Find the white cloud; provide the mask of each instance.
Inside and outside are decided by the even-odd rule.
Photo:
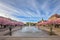
[[[58,13],[56,12],[60,9],[60,5],[56,6],[58,7],[55,7],[52,13],[55,14],[53,13]]]
[[[28,18],[19,18],[17,16],[31,17],[31,20],[36,20],[39,17],[41,19],[41,17],[47,17],[47,18],[50,17],[48,15],[50,12],[52,12],[52,14],[55,13],[60,9],[60,5],[58,4],[58,6],[55,7],[53,10],[53,11],[52,11],[49,9],[49,4],[55,3],[56,2],[56,0],[51,3],[49,3],[49,1],[48,0],[47,1],[43,2],[43,4],[37,4],[36,0],[27,0],[25,2],[23,2],[24,6],[33,9],[33,12],[30,11],[28,8],[27,11],[26,10],[20,9],[18,7],[22,6],[22,4],[19,3],[18,0],[16,0],[18,3],[16,3],[12,1],[8,1],[10,3],[0,2],[0,16],[8,17],[8,18],[14,19],[14,20],[17,20],[17,21],[24,21],[24,22],[29,19]],[[40,12],[40,10],[43,10],[45,14],[45,15],[41,15],[42,13]],[[15,5],[16,4],[18,7],[13,6],[11,4]],[[33,17],[36,17],[36,19],[33,18]],[[15,17],[14,15],[16,15]],[[35,12],[34,11],[35,10]],[[20,1],[21,1],[21,0]],[[27,2],[27,3],[26,2]],[[25,21],[24,20],[25,20]]]

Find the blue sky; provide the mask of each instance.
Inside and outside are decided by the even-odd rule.
[[[44,20],[48,20],[48,19],[51,15],[56,14],[54,13],[60,14],[60,0],[0,0],[0,16],[2,16],[13,19],[18,21],[27,22],[37,22],[41,20],[43,17]]]

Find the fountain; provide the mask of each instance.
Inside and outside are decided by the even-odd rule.
[[[29,22],[29,26],[25,26],[20,30],[17,31],[12,34],[12,36],[16,36],[23,37],[38,37],[45,36],[45,38],[47,34],[43,31],[41,30],[37,30],[39,29],[34,26],[31,26]]]
[[[25,32],[39,32],[38,28],[37,28],[33,26],[31,28],[30,24],[30,22],[28,27],[21,28],[23,29],[20,31]]]

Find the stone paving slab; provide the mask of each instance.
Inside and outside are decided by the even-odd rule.
[[[38,38],[34,37],[11,37],[7,36],[9,37],[0,37],[0,40],[60,40],[60,37],[36,37]]]
[[[3,32],[0,32],[0,36],[4,36],[5,34],[9,33],[9,30],[7,30]],[[16,27],[12,29],[12,32],[17,30],[21,28],[20,27]]]
[[[52,31],[56,34],[60,36],[60,29],[56,28],[52,28],[54,29]],[[41,30],[44,30],[49,32],[51,30],[49,28],[45,27],[40,27]]]

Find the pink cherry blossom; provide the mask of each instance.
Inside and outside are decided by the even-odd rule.
[[[55,20],[55,24],[60,24],[60,18],[58,18]]]

